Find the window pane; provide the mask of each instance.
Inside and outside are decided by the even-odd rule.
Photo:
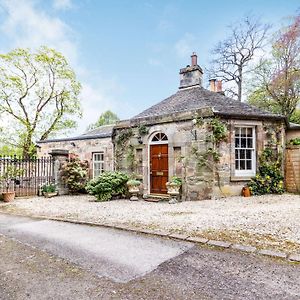
[[[247,147],[247,143],[245,142],[247,141],[246,138],[241,138],[241,148],[246,148]]]
[[[247,159],[251,159],[252,158],[251,153],[253,151],[249,150],[246,150],[246,157]]]
[[[253,129],[251,128],[247,128],[247,135],[248,137],[252,137],[252,135]]]
[[[236,160],[235,162],[235,166],[236,170],[239,170],[239,160]]]
[[[241,137],[246,137],[246,132],[247,128],[241,128]]]
[[[237,150],[235,150],[235,159],[238,159],[239,157],[239,151]]]
[[[248,146],[246,147],[251,148],[253,147],[253,142],[252,138],[248,138],[247,141]]]
[[[247,160],[246,163],[246,168],[247,170],[251,170],[252,168],[252,161],[251,160]]]
[[[245,170],[245,160],[240,160],[240,170]]]
[[[245,159],[245,150],[240,150],[240,159]]]
[[[240,148],[240,139],[239,138],[235,138],[235,146],[236,148]]]
[[[240,136],[240,128],[236,127],[235,130],[235,136],[238,137]]]

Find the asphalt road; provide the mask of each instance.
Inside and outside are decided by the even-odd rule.
[[[43,221],[4,215],[0,215],[0,299],[147,299],[300,299],[300,265],[249,254],[245,254],[229,250],[222,250],[206,247],[199,247],[192,244],[116,230],[51,221]]]

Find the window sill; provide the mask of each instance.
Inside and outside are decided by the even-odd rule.
[[[249,181],[255,176],[231,176],[230,179],[230,181]]]

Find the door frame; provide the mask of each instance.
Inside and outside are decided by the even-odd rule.
[[[152,145],[156,145],[169,144],[169,140],[163,141],[152,141],[153,138],[156,134],[161,133],[165,134],[167,137],[168,139],[168,137],[164,132],[160,131],[156,131],[150,134],[148,141],[149,139],[148,148],[148,189],[147,187],[148,194],[151,194],[151,173],[150,175],[151,170],[150,166],[151,160],[151,151],[150,149]],[[169,146],[168,149],[168,174],[170,170],[169,169]]]

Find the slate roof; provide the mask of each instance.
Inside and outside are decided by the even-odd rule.
[[[102,138],[111,137],[113,132],[114,124],[110,125],[105,125],[97,128],[93,130],[88,131],[78,136],[66,138],[49,139],[41,141],[38,141],[38,143],[42,143],[57,142],[66,141],[83,140],[99,138]]]
[[[157,116],[161,116],[169,114],[187,111],[191,111],[208,107],[212,108],[215,114],[227,116],[249,118],[253,119],[258,118],[273,118],[284,119],[282,115],[273,114],[259,109],[250,105],[227,97],[220,93],[210,91],[198,86],[179,90],[174,94],[162,101],[145,110],[131,119],[132,120]]]

